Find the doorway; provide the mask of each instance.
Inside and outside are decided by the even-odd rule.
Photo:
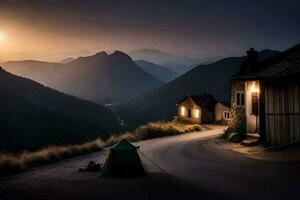
[[[190,109],[188,109],[188,118],[191,118],[192,116],[192,110]]]

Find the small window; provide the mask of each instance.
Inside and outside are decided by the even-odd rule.
[[[196,109],[195,112],[195,118],[199,118],[200,117],[200,113],[199,109]]]
[[[229,120],[230,118],[230,112],[228,111],[224,111],[223,113],[223,117],[225,120]]]
[[[245,104],[245,94],[242,92],[236,92],[236,105],[239,106],[244,106]]]
[[[184,116],[186,111],[185,107],[183,106],[182,105],[181,109],[180,113],[181,111],[181,116]]]

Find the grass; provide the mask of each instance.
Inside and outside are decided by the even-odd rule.
[[[29,168],[50,163],[79,155],[81,155],[92,152],[102,150],[105,144],[101,139],[95,139],[97,140],[90,141],[80,145],[56,146],[50,146],[35,152],[28,152],[26,151],[22,153],[17,155],[8,153],[0,153],[0,176],[8,175],[17,173],[28,170]]]
[[[206,130],[208,129],[200,125],[184,124],[179,123],[175,122],[153,122],[141,126],[131,132],[127,132],[122,134],[110,136],[107,140],[104,141],[100,139],[98,139],[81,144],[77,145],[59,146],[50,146],[35,152],[24,152],[20,154],[15,155],[15,154],[0,152],[0,176],[3,176],[17,173],[28,170],[32,167],[36,166],[43,165],[55,162],[68,158],[93,152],[102,150],[104,148],[112,145],[123,139],[126,139],[131,142],[168,136],[176,135],[198,131]]]

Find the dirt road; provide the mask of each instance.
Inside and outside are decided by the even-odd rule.
[[[96,173],[78,172],[78,168],[84,166],[91,160],[103,163],[108,151],[99,152],[71,159],[55,164],[37,168],[28,172],[6,178],[0,179],[0,200],[21,199],[37,199],[41,200],[56,199],[176,199],[284,199],[299,196],[298,189],[300,185],[300,162],[288,163],[268,162],[256,160],[244,157],[237,153],[217,148],[212,145],[207,145],[205,141],[218,137],[222,132],[223,127],[215,126],[213,130],[139,142],[141,156],[150,173],[146,176],[137,178],[122,179],[101,177]]]

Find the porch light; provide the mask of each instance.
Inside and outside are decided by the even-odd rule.
[[[252,92],[250,93],[259,93],[259,85],[255,83],[257,82],[255,81],[253,81],[251,87],[250,91]]]
[[[186,111],[185,107],[183,105],[181,108],[181,115],[184,116]]]
[[[251,114],[254,115],[258,116],[259,112],[258,110],[259,100],[259,85],[255,83],[257,82],[255,81],[253,81],[250,89],[251,95],[251,104],[252,102]]]

